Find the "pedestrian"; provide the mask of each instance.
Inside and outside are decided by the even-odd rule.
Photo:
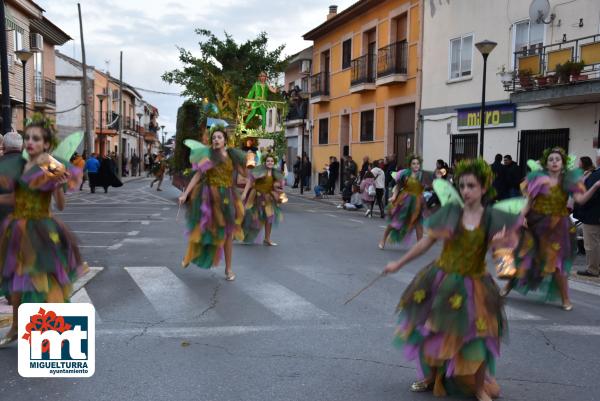
[[[343,204],[348,203],[350,203],[351,198],[354,193],[354,187],[356,183],[356,177],[352,175],[347,177],[346,178],[342,186],[342,198]]]
[[[414,392],[432,391],[435,396],[452,395],[473,395],[480,401],[488,401],[499,395],[499,387],[494,379],[495,361],[499,355],[501,338],[507,335],[507,327],[503,304],[493,277],[486,271],[486,254],[489,247],[501,246],[506,240],[506,229],[518,221],[518,215],[508,215],[490,211],[491,207],[486,207],[483,198],[491,186],[493,173],[487,163],[481,159],[460,161],[455,170],[455,180],[459,183],[460,193],[464,207],[458,202],[449,202],[429,218],[426,224],[428,233],[399,260],[388,264],[384,270],[386,274],[394,273],[427,251],[440,239],[444,243],[440,257],[417,274],[402,295],[398,306],[399,324],[395,334],[395,345],[403,349],[408,359],[418,361],[421,380],[414,382],[409,389]]]
[[[505,195],[502,199],[516,197],[521,195],[520,186],[523,177],[522,177],[520,169],[518,165],[513,162],[511,155],[506,154],[504,157],[502,173],[502,180],[504,181],[505,191]]]
[[[8,298],[13,309],[13,317],[10,329],[0,341],[0,347],[4,347],[17,340],[18,328],[18,307],[23,303],[60,303],[69,301],[73,283],[85,273],[86,267],[81,257],[75,237],[64,224],[53,217],[51,213],[51,203],[53,198],[56,209],[60,211],[64,210],[66,201],[63,187],[73,188],[79,186],[81,171],[73,166],[66,160],[58,160],[62,165],[48,173],[50,163],[57,163],[48,156],[57,137],[51,123],[44,116],[34,114],[25,129],[24,139],[28,161],[21,157],[2,158],[0,169],[5,174],[2,179],[15,189],[14,195],[1,195],[0,200],[1,204],[16,206],[13,211],[0,225],[0,295]]]
[[[273,225],[277,225],[282,220],[282,214],[280,208],[280,197],[283,192],[284,175],[275,167],[276,159],[273,154],[267,154],[264,158],[264,163],[250,171],[246,186],[242,195],[242,201],[244,202],[245,212],[244,220],[242,225],[244,233],[244,242],[249,243],[253,243],[264,226],[264,235],[263,244],[267,246],[278,246],[275,242],[271,241],[271,234]]]
[[[353,159],[351,155],[347,155],[349,156],[346,156],[344,172],[347,177],[354,176],[356,177],[358,173],[357,165],[355,161]]]
[[[300,183],[300,179],[301,173],[300,175],[301,163],[301,157],[299,156],[298,155],[296,161],[293,166],[294,182],[292,188],[297,188]]]
[[[329,170],[329,174],[328,191],[329,195],[334,195],[335,191],[335,186],[337,181],[339,177],[340,169],[340,164],[336,157],[332,156],[330,158]]]
[[[104,193],[108,193],[108,187],[121,187],[123,184],[119,179],[116,174],[116,165],[114,161],[111,157],[105,156],[100,162],[100,166],[98,171],[98,175],[97,186],[103,187]]]
[[[504,173],[503,156],[500,154],[496,154],[494,162],[491,166],[492,171],[494,174],[493,187],[496,193],[496,197],[498,200],[507,199],[504,178]]]
[[[597,191],[583,206],[576,207],[575,217],[583,223],[583,227],[584,247],[586,255],[586,269],[576,271],[579,276],[600,277],[600,191]],[[594,165],[582,160],[583,167],[589,172],[586,176],[584,172],[584,184],[587,190],[589,190],[600,185],[600,150],[597,151],[596,163],[598,167],[590,173],[589,164]]]
[[[513,288],[524,294],[537,290],[543,293],[545,301],[551,301],[560,297],[564,311],[569,311],[573,309],[568,292],[568,278],[577,249],[576,232],[570,219],[567,204],[570,195],[579,205],[584,205],[600,186],[595,184],[587,192],[581,180],[581,169],[568,170],[567,164],[568,158],[564,150],[559,147],[545,150],[540,163],[542,170],[530,172],[525,181],[525,192],[529,200],[526,216],[526,228],[522,230],[518,244],[514,251],[514,261],[518,271],[516,277],[509,281],[502,291],[502,295],[506,296]]]
[[[131,158],[131,169],[132,177],[136,177],[138,174],[139,163],[140,161],[135,151],[134,151]]]
[[[431,185],[431,178],[421,169],[422,161],[420,157],[412,154],[407,160],[407,163],[410,167],[399,172],[396,177],[396,185],[388,209],[388,225],[378,246],[383,250],[389,237],[391,243],[399,243],[409,234],[414,230],[418,241],[423,237],[423,214],[426,208],[425,201],[423,194]]]
[[[192,150],[190,158],[195,170],[195,174],[179,199],[179,204],[183,205],[189,199],[187,218],[188,240],[187,250],[181,265],[186,268],[191,262],[201,268],[208,269],[219,264],[221,258],[221,254],[225,254],[225,277],[227,281],[233,281],[236,277],[232,270],[232,258],[233,238],[243,240],[243,231],[241,226],[244,216],[244,207],[235,186],[234,179],[234,171],[246,176],[246,154],[239,149],[227,147],[228,136],[223,126],[214,125],[209,132],[210,148],[197,142],[198,150]]]
[[[310,160],[308,156],[304,154],[303,158],[304,158],[303,164],[302,179],[302,184],[300,185],[303,185],[306,191],[310,191],[310,179],[312,171],[312,165]]]
[[[383,203],[383,198],[385,191],[385,173],[383,169],[383,160],[377,160],[373,163],[374,167],[370,170],[374,177],[375,192],[375,198],[378,206],[380,210],[380,217],[383,219],[385,216],[385,209]]]
[[[85,159],[80,155],[76,152],[75,152],[71,158],[70,163],[81,170],[83,172],[85,167]],[[85,182],[85,174],[86,173],[82,173],[82,178],[79,190],[82,191],[84,182]]]
[[[144,156],[144,171],[146,172],[147,176],[148,178],[150,174],[150,158],[149,153],[146,153]]]
[[[3,150],[2,155],[0,158],[0,166],[16,166],[21,161],[22,157],[23,139],[21,135],[15,132],[10,132],[5,134],[2,140],[0,140]],[[0,204],[0,222],[2,222],[14,209],[12,205],[4,205]],[[6,194],[12,194],[15,190],[9,185],[0,185],[0,198]],[[2,138],[1,134],[0,138]]]
[[[387,162],[385,170],[386,177],[384,202],[385,206],[387,206],[390,190],[392,190],[395,185],[395,182],[391,174],[397,171],[397,165],[396,156],[392,154],[391,156],[387,157]]]
[[[99,177],[100,163],[97,158],[97,153],[92,153],[90,157],[86,161],[84,167],[84,171],[87,175],[91,193],[95,193],[95,186],[101,186]]]
[[[361,167],[360,174],[360,179],[362,180],[363,177],[365,173],[371,169],[371,165],[370,160],[368,156],[364,156],[363,159],[363,163]]]
[[[376,190],[375,187],[375,177],[371,171],[367,171],[360,182],[360,189],[362,196],[363,202],[366,204],[367,210],[365,213],[365,217],[372,217],[373,209],[375,201]]]
[[[579,163],[579,168],[583,171],[583,175],[582,179],[584,180],[592,173],[596,170],[596,168],[593,163],[591,158],[587,156],[584,156],[580,158]]]
[[[124,177],[129,175],[129,171],[127,167],[128,165],[128,159],[124,153],[122,156],[122,176]]]
[[[153,166],[153,173],[155,177],[153,181],[150,184],[150,188],[153,188],[154,183],[158,182],[156,191],[162,191],[160,187],[164,178],[165,172],[167,167],[167,163],[164,156],[164,152],[160,151],[157,157]]]

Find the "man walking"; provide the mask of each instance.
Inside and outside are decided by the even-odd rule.
[[[135,150],[131,158],[131,165],[132,177],[134,177],[138,175],[138,169],[140,160],[136,153],[135,154]]]
[[[333,156],[330,157],[329,172],[329,176],[328,191],[329,195],[334,195],[335,190],[335,186],[339,176],[339,172],[340,164],[337,160],[337,158]]]
[[[87,174],[91,193],[95,193],[95,188],[98,184],[98,174],[100,167],[100,163],[97,159],[97,153],[92,153],[90,157],[86,160],[84,169]]]
[[[503,181],[505,192],[505,198],[510,198],[520,196],[520,184],[522,179],[520,170],[517,164],[513,162],[511,155],[505,155],[504,158],[502,179]]]
[[[600,277],[600,191],[596,191],[596,193],[590,198],[586,204],[577,207],[575,217],[583,223],[584,248],[586,253],[587,268],[584,270],[578,270],[577,274],[581,276],[596,277]],[[600,150],[598,150],[596,160],[596,169],[584,181],[587,190],[600,182]]]

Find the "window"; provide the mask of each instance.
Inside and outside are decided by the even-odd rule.
[[[43,95],[44,97],[43,88],[43,58],[41,52],[35,52],[33,57],[34,65],[34,86],[35,102],[43,102]]]
[[[449,79],[454,79],[471,75],[471,71],[473,48],[473,35],[469,35],[450,40],[450,70]]]
[[[14,30],[15,37],[14,40],[14,49],[15,51],[22,50],[24,49],[23,42],[23,32],[22,32],[18,30]]]
[[[342,45],[342,69],[350,68],[351,64],[351,39],[347,39],[349,40],[344,41]]]
[[[326,118],[324,119],[320,119],[319,122],[319,144],[328,144],[328,119]]]
[[[360,142],[373,141],[374,123],[374,110],[365,111],[361,112],[361,121]]]
[[[521,55],[531,55],[539,53],[543,44],[544,36],[544,24],[531,23],[529,20],[515,23],[513,31],[514,33],[513,52],[522,52]]]

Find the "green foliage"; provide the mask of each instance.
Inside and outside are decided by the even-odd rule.
[[[175,153],[173,159],[173,167],[175,172],[182,172],[191,166],[189,160],[190,149],[183,144],[184,140],[189,139],[200,140],[206,128],[206,114],[203,110],[202,106],[192,101],[187,100],[178,110],[176,130],[177,132],[175,141]]]
[[[185,67],[164,73],[162,77],[166,82],[179,84],[186,87],[182,94],[197,102],[206,99],[218,106],[221,118],[233,120],[236,114],[238,98],[246,96],[261,71],[265,71],[269,77],[273,77],[277,74],[284,71],[287,61],[282,59],[283,45],[272,51],[267,50],[268,38],[266,33],[262,32],[255,38],[239,44],[226,31],[224,40],[219,39],[210,31],[203,29],[196,29],[196,33],[201,37],[199,44],[201,53],[200,57],[195,57],[190,51],[179,47],[179,58]]]

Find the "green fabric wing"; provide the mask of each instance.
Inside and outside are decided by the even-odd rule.
[[[78,131],[71,134],[64,138],[52,153],[52,156],[63,163],[69,163],[71,158],[81,143],[84,136],[83,132]]]
[[[198,163],[201,161],[210,157],[210,147],[207,146],[196,140],[189,139],[184,140],[184,145],[190,148],[190,157],[189,159],[191,163]]]
[[[525,207],[527,203],[527,199],[523,197],[517,197],[497,202],[493,205],[493,209],[514,215],[519,215]]]
[[[451,183],[446,180],[442,179],[435,179],[433,182],[433,188],[440,201],[441,205],[444,206],[451,203],[455,204],[461,207],[461,208],[465,206],[459,194],[456,190]]]
[[[527,165],[529,169],[533,172],[542,170],[542,167],[539,162],[535,160],[530,159],[527,161]]]

